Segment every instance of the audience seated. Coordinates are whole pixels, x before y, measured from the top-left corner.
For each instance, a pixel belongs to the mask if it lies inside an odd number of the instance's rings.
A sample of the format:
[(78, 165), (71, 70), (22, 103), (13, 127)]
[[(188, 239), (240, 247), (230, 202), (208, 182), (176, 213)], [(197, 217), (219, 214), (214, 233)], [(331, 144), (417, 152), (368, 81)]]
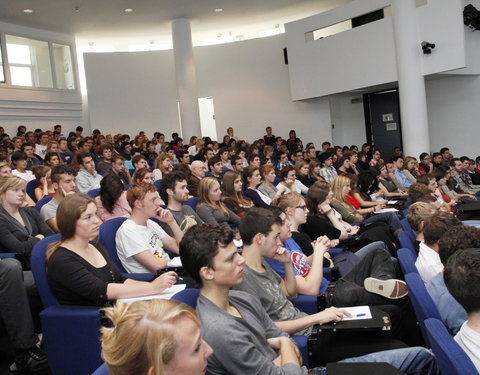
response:
[(229, 227), (229, 223), (238, 227), (240, 217), (227, 207), (225, 205), (221, 200), (222, 193), (220, 185), (216, 179), (211, 177), (205, 177), (200, 182), (198, 186), (198, 194), (200, 198), (200, 202), (197, 204), (196, 211), (200, 218), (205, 222), (214, 225)]
[(30, 255), (35, 244), (41, 239), (54, 233), (41, 217), (39, 213), (33, 208), (29, 207), (23, 207), (24, 198), (26, 194), (25, 189), (26, 181), (18, 177), (13, 176), (0, 179), (0, 248), (2, 252), (16, 253), (22, 262), (23, 267), (30, 270)]
[(129, 298), (157, 294), (170, 287), (176, 282), (176, 275), (173, 271), (165, 273), (150, 283), (138, 281), (127, 278), (120, 273), (109, 257), (106, 249), (98, 243), (94, 244), (90, 242), (98, 237), (101, 220), (96, 214), (96, 206), (93, 199), (83, 194), (73, 194), (64, 198), (58, 208), (57, 214), (59, 231), (62, 237), (60, 241), (53, 244), (47, 251), (47, 276), (52, 291), (60, 303), (66, 305), (105, 306), (120, 298)]
[[(180, 243), (182, 263), (190, 275), (200, 286), (200, 296), (197, 303), (197, 312), (202, 323), (202, 331), (206, 342), (212, 347), (214, 354), (208, 358), (209, 372), (221, 374), (225, 373), (246, 374), (254, 373), (271, 374), (278, 373), (305, 374), (307, 370), (302, 365), (302, 361), (297, 348), (282, 329), (273, 322), (266, 313), (257, 297), (240, 291), (229, 289), (242, 283), (244, 276), (244, 259), (239, 254), (233, 242), (234, 234), (230, 229), (203, 224), (189, 229)], [(361, 357), (345, 359), (344, 362), (361, 362), (378, 361), (387, 362), (404, 371), (416, 371), (424, 368), (428, 374), (436, 374), (436, 367), (431, 353), (423, 348), (416, 347), (372, 354)], [(304, 317), (313, 323), (320, 322), (340, 321), (347, 312), (333, 307), (310, 317)], [(272, 245), (278, 242), (278, 233), (268, 241)], [(277, 256), (289, 258), (285, 252)], [(259, 238), (260, 242), (266, 242), (266, 238)], [(323, 367), (317, 371), (326, 371)]]
[(225, 205), (225, 206), (231, 210), (240, 217), (243, 217), (248, 210), (254, 206), (253, 202), (242, 193), (242, 189), (243, 185), (240, 173), (233, 171), (227, 171), (223, 176), (223, 181), (222, 188), (223, 192), (222, 201)]
[(42, 165), (32, 167), (32, 171), (36, 179), (40, 184), (39, 186), (35, 188), (34, 192), (36, 201), (40, 200), (44, 197), (50, 195), (54, 196), (55, 191), (51, 181), (51, 168), (47, 166)]
[(480, 264), (480, 248), (474, 249), (461, 249), (451, 256), (446, 264), (444, 276), (446, 285), (450, 293), (460, 304), (464, 308), (468, 315), (468, 320), (462, 324), (461, 328), (454, 338), (457, 343), (463, 348), (474, 364), (477, 370), (480, 372), (480, 349), (479, 345), (480, 341), (480, 324), (479, 320), (480, 306), (479, 307), (480, 297), (477, 287), (471, 287), (480, 284), (479, 266)]
[(103, 178), (100, 184), (100, 194), (94, 199), (97, 207), (97, 215), (104, 221), (117, 217), (130, 217), (131, 209), (126, 197), (127, 193), (124, 189), (124, 187), (120, 179), (116, 174), (108, 173)]
[(94, 189), (100, 188), (100, 183), (102, 179), (102, 175), (97, 172), (95, 168), (95, 164), (91, 154), (88, 152), (81, 152), (76, 155), (76, 159), (80, 168), (77, 175), (76, 179), (76, 183), (77, 191), (81, 193), (86, 193)]
[[(451, 295), (446, 288), (444, 278), (443, 272), (440, 272), (432, 278), (426, 287), (435, 304), (446, 327), (452, 334), (456, 334), (467, 319), (467, 314), (465, 311)], [(480, 248), (480, 229), (473, 227), (465, 226), (461, 225), (452, 227), (443, 234), (439, 242), (439, 251), (441, 262), (444, 267), (447, 263), (449, 258), (457, 251), (461, 249), (474, 248)]]
[[(119, 227), (115, 238), (118, 255), (125, 269), (131, 273), (154, 273), (168, 265), (170, 258), (164, 248), (178, 255), (178, 242), (182, 239), (183, 233), (169, 210), (161, 208), (161, 200), (154, 186), (147, 183), (141, 183), (132, 186), (127, 192), (127, 200), (132, 210), (129, 218)], [(173, 238), (169, 235), (154, 221), (150, 217), (168, 224), (173, 234)]]
[(77, 168), (66, 164), (62, 164), (52, 169), (50, 179), (51, 177), (52, 184), (55, 194), (49, 202), (42, 206), (40, 213), (43, 220), (56, 232), (58, 232), (58, 228), (56, 218), (56, 213), (58, 206), (64, 197), (67, 195), (75, 193), (76, 185), (75, 180), (78, 170)]
[(206, 171), (206, 167), (204, 163), (202, 161), (196, 160), (191, 163), (191, 174), (188, 180), (188, 189), (191, 195), (194, 196), (198, 197), (199, 196), (198, 187), (200, 183), (200, 182), (205, 176)]
[(446, 231), (454, 226), (459, 226), (463, 224), (454, 216), (449, 213), (439, 212), (424, 219), (423, 230), (424, 242), (421, 242), (419, 246), (419, 254), (415, 264), (424, 283), (430, 282), (433, 277), (443, 270), (443, 265), (440, 259), (439, 252), (439, 240)]

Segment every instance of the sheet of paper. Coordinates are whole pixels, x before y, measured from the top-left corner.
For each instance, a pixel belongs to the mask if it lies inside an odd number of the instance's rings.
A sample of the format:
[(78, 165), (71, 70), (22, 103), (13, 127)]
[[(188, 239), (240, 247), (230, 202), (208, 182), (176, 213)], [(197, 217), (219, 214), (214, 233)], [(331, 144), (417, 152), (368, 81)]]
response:
[(187, 284), (176, 284), (178, 285), (173, 285), (172, 287), (165, 290), (160, 294), (153, 295), (140, 297), (130, 298), (118, 299), (117, 302), (126, 303), (143, 300), (160, 299), (169, 299), (175, 294), (185, 289), (186, 285)]
[(341, 309), (348, 311), (352, 316), (353, 317), (348, 317), (344, 316), (342, 320), (342, 321), (355, 320), (372, 319), (371, 311), (369, 306), (357, 306), (353, 307), (342, 307)]
[(376, 214), (392, 212), (396, 212), (399, 211), (395, 208), (384, 208), (384, 209), (373, 212)]
[(398, 203), (398, 201), (396, 200), (391, 200), (393, 201), (388, 201), (387, 204), (392, 205), (394, 205)]
[(175, 257), (172, 259), (170, 261), (167, 265), (169, 267), (182, 267), (182, 263), (180, 257), (178, 256), (179, 257)]

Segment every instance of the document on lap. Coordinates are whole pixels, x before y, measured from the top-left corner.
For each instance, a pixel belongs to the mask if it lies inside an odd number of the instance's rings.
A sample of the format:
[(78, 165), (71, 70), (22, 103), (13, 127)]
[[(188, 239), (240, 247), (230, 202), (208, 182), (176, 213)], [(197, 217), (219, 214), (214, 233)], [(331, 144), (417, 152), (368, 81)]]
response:
[(369, 306), (357, 306), (353, 307), (342, 307), (341, 309), (345, 310), (350, 313), (353, 317), (346, 317), (345, 314), (342, 320), (342, 321), (357, 320), (372, 319), (372, 316), (371, 311)]
[(162, 293), (154, 295), (138, 297), (130, 298), (118, 299), (117, 302), (124, 303), (128, 303), (136, 301), (144, 300), (159, 299), (171, 299), (172, 296), (181, 291), (185, 289), (186, 285), (187, 284), (177, 284), (170, 287), (172, 288), (165, 289)]

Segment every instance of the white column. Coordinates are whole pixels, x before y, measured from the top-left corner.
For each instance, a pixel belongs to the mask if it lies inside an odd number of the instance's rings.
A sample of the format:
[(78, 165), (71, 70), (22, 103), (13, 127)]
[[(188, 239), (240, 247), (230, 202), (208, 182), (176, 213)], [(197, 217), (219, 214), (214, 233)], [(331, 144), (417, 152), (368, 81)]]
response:
[(404, 155), (418, 157), (423, 152), (430, 152), (430, 144), (425, 85), (422, 69), (421, 59), (429, 57), (424, 55), (420, 46), (421, 41), (418, 36), (417, 16), (415, 0), (392, 0), (392, 6), (393, 24), (398, 78), (403, 147)]
[(175, 69), (176, 73), (177, 99), (179, 103), (179, 108), (181, 120), (182, 135), (184, 139), (188, 140), (192, 135), (201, 136), (201, 131), (198, 100), (197, 85), (196, 68), (194, 60), (191, 35), (190, 21), (187, 19), (175, 19), (172, 23), (172, 37), (174, 52)]

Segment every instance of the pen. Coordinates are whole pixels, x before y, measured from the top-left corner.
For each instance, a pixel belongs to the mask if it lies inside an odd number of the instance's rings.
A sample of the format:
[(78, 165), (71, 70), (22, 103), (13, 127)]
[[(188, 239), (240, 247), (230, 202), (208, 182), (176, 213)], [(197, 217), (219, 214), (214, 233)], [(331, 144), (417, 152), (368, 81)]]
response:
[(357, 314), (354, 316), (358, 317), (362, 317), (366, 315), (365, 313), (360, 313), (362, 314)]
[[(183, 278), (178, 276), (177, 275), (177, 280), (183, 280)], [(363, 315), (365, 315), (364, 313)]]

